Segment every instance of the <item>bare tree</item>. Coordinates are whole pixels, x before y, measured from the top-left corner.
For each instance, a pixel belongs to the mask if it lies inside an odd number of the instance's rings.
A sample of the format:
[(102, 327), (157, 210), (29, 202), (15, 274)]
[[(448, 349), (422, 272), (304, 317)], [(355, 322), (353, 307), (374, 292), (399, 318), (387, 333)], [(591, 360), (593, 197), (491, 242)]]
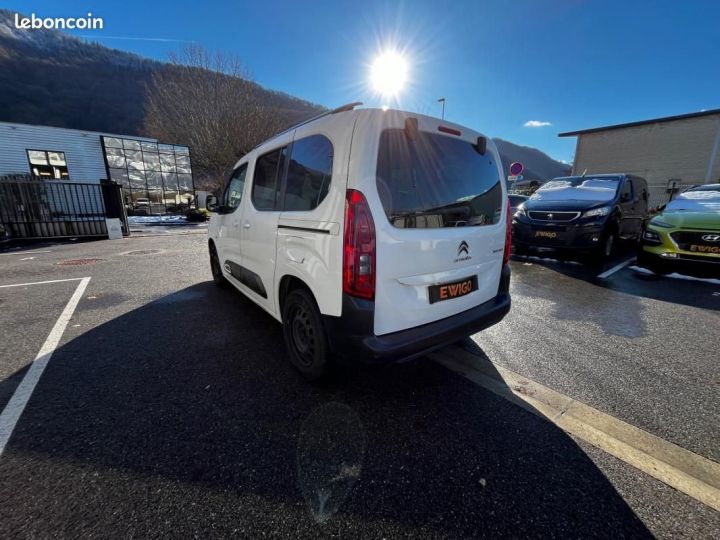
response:
[(182, 143), (190, 146), (196, 183), (206, 189), (217, 190), (236, 160), (265, 139), (290, 125), (297, 118), (291, 118), (286, 112), (262, 103), (261, 88), (253, 82), (237, 57), (210, 52), (197, 45), (192, 45), (170, 56), (169, 63), (154, 74), (148, 86), (144, 126), (145, 133), (162, 141)]

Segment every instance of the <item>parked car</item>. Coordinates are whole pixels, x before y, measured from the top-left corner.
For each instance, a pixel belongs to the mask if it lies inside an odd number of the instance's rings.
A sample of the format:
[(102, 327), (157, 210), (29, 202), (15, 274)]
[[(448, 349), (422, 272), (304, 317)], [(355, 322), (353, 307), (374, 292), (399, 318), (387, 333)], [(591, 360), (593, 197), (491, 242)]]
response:
[(681, 194), (677, 198), (666, 205), (660, 214), (651, 219), (644, 230), (638, 254), (638, 265), (660, 274), (666, 274), (676, 270), (683, 273), (709, 275), (713, 277), (720, 277), (720, 184), (709, 184), (693, 188)]
[(333, 110), (269, 139), (237, 162), (220, 200), (209, 196), (206, 208), (214, 213), (209, 224), (209, 255), (214, 282), (221, 287), (230, 283), (283, 324), (285, 343), (291, 363), (308, 379), (320, 377), (334, 360), (383, 362), (414, 358), (499, 322), (510, 309), (509, 283), (510, 215), (503, 183), (500, 158), (493, 141), (468, 128), (425, 116), (392, 110), (354, 109), (352, 105)]
[(528, 200), (519, 207), (513, 218), (513, 237), (516, 253), (526, 253), (529, 249), (538, 247), (587, 251), (602, 259), (610, 257), (619, 239), (638, 240), (648, 214), (648, 192), (646, 180), (638, 176), (623, 174), (599, 174), (556, 178), (540, 187)]
[(134, 207), (137, 208), (147, 208), (150, 206), (150, 202), (148, 198), (136, 198), (134, 203)]
[(510, 193), (508, 197), (512, 214), (514, 215), (520, 205), (524, 203), (530, 197), (523, 195)]

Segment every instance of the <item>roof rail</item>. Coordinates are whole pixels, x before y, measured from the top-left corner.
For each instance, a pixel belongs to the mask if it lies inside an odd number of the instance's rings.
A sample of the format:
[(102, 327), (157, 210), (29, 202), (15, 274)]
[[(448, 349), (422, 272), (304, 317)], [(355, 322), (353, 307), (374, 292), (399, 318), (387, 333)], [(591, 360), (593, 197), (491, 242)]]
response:
[(353, 102), (341, 106), (331, 110), (326, 111), (292, 126), (276, 134), (257, 145), (253, 150), (266, 142), (295, 129), (326, 116), (342, 112), (352, 111), (355, 107), (363, 105), (363, 102)]

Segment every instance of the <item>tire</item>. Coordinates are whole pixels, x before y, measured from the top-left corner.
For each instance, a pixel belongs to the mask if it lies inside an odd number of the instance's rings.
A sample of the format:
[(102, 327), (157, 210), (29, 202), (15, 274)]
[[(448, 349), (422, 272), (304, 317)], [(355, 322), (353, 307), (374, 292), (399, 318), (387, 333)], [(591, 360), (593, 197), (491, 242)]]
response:
[(599, 262), (606, 262), (611, 256), (616, 248), (618, 239), (617, 231), (614, 227), (606, 230), (606, 232), (602, 235), (600, 245), (595, 249), (594, 258)]
[(228, 281), (224, 276), (222, 272), (218, 255), (214, 244), (210, 244), (209, 248), (210, 262), (211, 269), (213, 280), (216, 286), (225, 289), (229, 288), (230, 285)]
[(283, 334), (286, 347), (291, 363), (307, 380), (314, 381), (326, 375), (330, 366), (330, 352), (327, 337), (320, 313), (313, 297), (306, 289), (299, 288), (291, 291), (285, 299), (282, 312), (283, 320)]

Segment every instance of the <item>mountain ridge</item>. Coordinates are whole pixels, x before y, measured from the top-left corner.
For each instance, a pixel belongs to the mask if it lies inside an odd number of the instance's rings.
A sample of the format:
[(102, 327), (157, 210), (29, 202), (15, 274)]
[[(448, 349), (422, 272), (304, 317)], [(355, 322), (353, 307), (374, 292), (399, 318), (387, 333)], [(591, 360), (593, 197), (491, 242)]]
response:
[[(147, 88), (155, 71), (169, 65), (164, 62), (146, 58), (130, 52), (107, 47), (96, 42), (88, 42), (56, 30), (21, 30), (14, 27), (14, 12), (0, 8), (0, 121), (60, 127), (141, 136), (146, 112), (145, 108)], [(513, 161), (520, 161), (525, 165), (524, 178), (543, 180), (569, 173), (570, 167), (554, 160), (536, 148), (518, 145), (496, 137), (496, 143), (506, 172)], [(252, 83), (256, 88), (264, 106), (282, 110), (290, 120), (300, 121), (320, 112), (324, 107), (296, 97)]]

